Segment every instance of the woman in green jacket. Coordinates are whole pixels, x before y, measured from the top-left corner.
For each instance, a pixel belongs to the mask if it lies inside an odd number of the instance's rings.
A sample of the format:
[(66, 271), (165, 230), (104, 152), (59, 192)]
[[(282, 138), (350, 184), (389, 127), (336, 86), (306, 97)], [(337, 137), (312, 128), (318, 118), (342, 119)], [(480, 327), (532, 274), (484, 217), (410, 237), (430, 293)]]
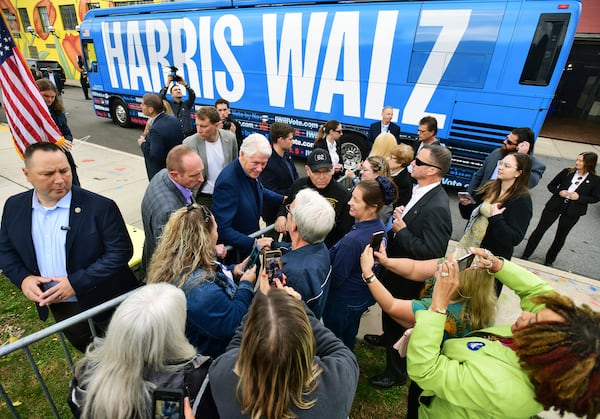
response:
[(556, 294), (550, 286), (532, 273), (510, 262), (493, 256), (489, 251), (471, 248), (477, 256), (473, 265), (479, 269), (485, 269), (516, 292), (520, 299), (523, 312), (512, 326), (497, 326), (474, 332), (463, 338), (450, 339), (441, 344), (444, 335), (445, 311), (458, 286), (458, 268), (455, 261), (447, 261), (439, 265), (430, 310), (421, 310), (416, 313), (416, 322), (408, 347), (408, 372), (411, 379), (417, 382), (423, 390), (419, 412), (419, 418), (482, 418), (487, 417), (526, 418), (553, 407), (559, 411), (594, 417), (600, 413), (600, 315), (587, 306), (578, 307), (567, 297)]

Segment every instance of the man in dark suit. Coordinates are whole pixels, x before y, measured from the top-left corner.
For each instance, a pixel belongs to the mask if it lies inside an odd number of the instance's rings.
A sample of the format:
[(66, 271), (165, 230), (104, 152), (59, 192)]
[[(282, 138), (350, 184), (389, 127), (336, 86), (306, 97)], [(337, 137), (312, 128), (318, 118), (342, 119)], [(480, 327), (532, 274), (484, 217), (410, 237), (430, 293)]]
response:
[[(264, 170), (260, 176), (260, 180), (266, 188), (285, 196), (289, 195), (292, 183), (299, 177), (293, 159), (289, 152), (293, 144), (293, 140), (295, 129), (289, 124), (274, 122), (270, 128), (270, 138), (272, 143), (273, 151)], [(262, 217), (267, 225), (273, 224), (280, 208), (280, 204), (272, 205), (266, 203), (263, 206)]]
[(374, 141), (377, 136), (382, 133), (389, 132), (395, 137), (398, 144), (400, 143), (400, 126), (392, 122), (391, 122), (393, 115), (393, 108), (390, 106), (385, 106), (382, 111), (382, 120), (374, 123), (370, 125), (367, 141), (367, 146), (369, 150), (371, 149)]
[[(264, 201), (280, 205), (285, 197), (263, 187), (258, 179), (265, 167), (272, 151), (268, 140), (262, 134), (251, 134), (243, 142), (237, 159), (223, 169), (216, 182), (213, 197), (213, 211), (218, 226), (219, 240), (226, 245), (231, 245), (238, 251), (240, 260), (247, 256), (255, 242), (262, 248), (269, 248), (273, 240), (269, 237), (255, 239), (247, 236), (259, 229), (259, 221)], [(234, 260), (235, 255), (229, 259)]]
[[(420, 260), (444, 257), (451, 234), (452, 224), (448, 197), (441, 185), (441, 180), (448, 170), (451, 162), (451, 153), (447, 148), (437, 145), (425, 145), (412, 163), (412, 176), (417, 182), (409, 202), (404, 206), (394, 209), (394, 218), (387, 248), (388, 256), (396, 258), (402, 257)], [(386, 347), (386, 368), (383, 374), (371, 378), (371, 384), (380, 388), (387, 388), (406, 383), (407, 378), (406, 365), (406, 358), (401, 358), (398, 353), (392, 346), (404, 334), (405, 328), (384, 313), (382, 314), (384, 335), (383, 340)], [(408, 299), (417, 299), (423, 286), (422, 282), (412, 281), (386, 270), (382, 276), (382, 282), (395, 298)], [(364, 339), (368, 341), (381, 336), (366, 335)]]
[[(25, 296), (36, 304), (40, 319), (47, 320), (49, 309), (57, 322), (72, 316), (135, 288), (138, 284), (127, 263), (133, 254), (133, 247), (120, 211), (112, 200), (73, 186), (70, 167), (64, 153), (53, 143), (36, 143), (26, 148), (24, 174), (34, 189), (11, 197), (5, 203), (0, 230), (0, 267), (9, 279), (22, 290)], [(86, 322), (82, 322), (63, 331), (69, 340), (78, 350), (83, 351), (92, 338)], [(94, 318), (97, 330), (103, 331), (108, 324), (109, 312)]]
[(60, 72), (58, 71), (54, 71), (53, 67), (48, 66), (46, 69), (46, 73), (45, 77), (49, 79), (55, 86), (57, 90), (57, 95), (60, 96), (64, 93), (64, 85), (60, 76)]
[(234, 134), (227, 130), (220, 129), (221, 122), (219, 114), (215, 108), (211, 106), (203, 106), (196, 113), (196, 127), (197, 133), (184, 139), (183, 144), (188, 146), (195, 150), (205, 164), (203, 171), (204, 182), (197, 191), (196, 196), (197, 203), (204, 205), (212, 210), (212, 197), (216, 180), (223, 169), (226, 166), (238, 157), (238, 148), (236, 138)]
[(162, 169), (166, 167), (166, 158), (168, 153), (174, 146), (182, 143), (183, 137), (179, 120), (175, 117), (164, 112), (164, 106), (161, 97), (156, 94), (150, 93), (144, 95), (142, 99), (142, 111), (149, 119), (150, 128), (146, 136), (140, 136), (138, 141), (144, 156), (147, 174), (149, 180)]

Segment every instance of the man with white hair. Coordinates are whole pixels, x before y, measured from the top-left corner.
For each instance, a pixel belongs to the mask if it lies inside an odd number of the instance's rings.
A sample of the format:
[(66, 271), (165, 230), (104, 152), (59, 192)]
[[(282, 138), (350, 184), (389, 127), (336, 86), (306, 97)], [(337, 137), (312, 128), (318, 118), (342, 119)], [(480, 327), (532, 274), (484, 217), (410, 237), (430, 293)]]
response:
[(317, 318), (321, 318), (328, 292), (331, 267), (329, 252), (324, 242), (326, 237), (335, 224), (335, 211), (329, 202), (315, 190), (306, 187), (297, 193), (293, 202), (288, 206), (286, 226), (291, 238), (291, 250), (282, 256), (282, 270), (286, 277), (286, 284), (296, 290)]
[(273, 240), (269, 237), (260, 238), (256, 240), (247, 235), (259, 229), (259, 221), (264, 201), (280, 205), (285, 197), (263, 187), (258, 178), (265, 167), (272, 152), (270, 144), (265, 136), (256, 133), (248, 136), (243, 142), (239, 152), (239, 157), (223, 169), (216, 180), (213, 195), (213, 212), (217, 222), (220, 242), (232, 246), (238, 251), (240, 260), (246, 257), (250, 252), (255, 242), (259, 245), (261, 249), (269, 248)]

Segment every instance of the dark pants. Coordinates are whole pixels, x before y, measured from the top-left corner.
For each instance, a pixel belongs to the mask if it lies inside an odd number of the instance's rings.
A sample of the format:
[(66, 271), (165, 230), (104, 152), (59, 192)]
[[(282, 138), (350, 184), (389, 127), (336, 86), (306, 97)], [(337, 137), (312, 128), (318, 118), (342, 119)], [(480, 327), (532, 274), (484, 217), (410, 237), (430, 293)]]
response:
[[(392, 347), (402, 336), (406, 329), (383, 311), (382, 316), (382, 323), (386, 348), (386, 367), (383, 374), (389, 378), (399, 382), (403, 381), (407, 378), (406, 358), (401, 358), (397, 350)], [(418, 299), (421, 291), (423, 287), (423, 283), (409, 280), (395, 275), (390, 272), (384, 272), (382, 283), (394, 297), (409, 300)]]
[(338, 300), (334, 297), (330, 293), (325, 306), (323, 314), (323, 319), (324, 325), (328, 328), (349, 348), (353, 350), (354, 348), (362, 314), (374, 303), (370, 298), (364, 302), (356, 304), (350, 304), (346, 302)]
[[(63, 333), (67, 339), (75, 348), (81, 352), (84, 352), (89, 343), (93, 340), (93, 336), (89, 327), (88, 320), (79, 322), (63, 330)], [(53, 304), (49, 306), (51, 312), (54, 318), (57, 323), (71, 317), (84, 311), (79, 303), (80, 302), (62, 302), (64, 303)], [(94, 325), (99, 336), (103, 336), (107, 328), (110, 321), (110, 316), (106, 320), (100, 321), (94, 321)]]
[(559, 252), (562, 248), (570, 231), (576, 224), (580, 217), (578, 216), (570, 216), (556, 212), (552, 212), (544, 209), (539, 222), (536, 228), (532, 233), (529, 239), (523, 255), (523, 257), (529, 258), (540, 242), (544, 234), (553, 223), (559, 218), (557, 231), (554, 239), (546, 255), (545, 260), (545, 264), (552, 264), (555, 260)]

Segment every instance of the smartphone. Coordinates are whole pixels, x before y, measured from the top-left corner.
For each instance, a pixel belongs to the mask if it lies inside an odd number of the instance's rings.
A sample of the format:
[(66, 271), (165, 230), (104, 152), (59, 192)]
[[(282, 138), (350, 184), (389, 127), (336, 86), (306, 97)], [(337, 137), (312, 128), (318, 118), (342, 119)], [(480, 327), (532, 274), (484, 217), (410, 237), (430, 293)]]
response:
[[(247, 262), (243, 269), (244, 272), (260, 262), (261, 251), (260, 247), (256, 244), (255, 244), (252, 249)], [(257, 270), (256, 271), (258, 276), (260, 273), (260, 266), (257, 266)]]
[(471, 195), (466, 191), (460, 191), (462, 192), (458, 192), (458, 197), (461, 198), (465, 198), (469, 200), (470, 202), (474, 203), (475, 201)]
[(379, 251), (381, 243), (385, 235), (385, 231), (378, 231), (374, 233), (373, 233), (371, 238), (370, 245), (375, 251)]
[(457, 259), (458, 267), (459, 267), (459, 271), (462, 271), (470, 267), (472, 263), (475, 256), (475, 254), (470, 253)]
[(153, 393), (153, 418), (184, 418), (184, 392), (182, 389), (162, 388), (156, 388)]
[(270, 284), (275, 284), (275, 278), (279, 278), (283, 284), (282, 267), (282, 254), (280, 250), (271, 250), (264, 253), (264, 262), (263, 262), (268, 279)]

